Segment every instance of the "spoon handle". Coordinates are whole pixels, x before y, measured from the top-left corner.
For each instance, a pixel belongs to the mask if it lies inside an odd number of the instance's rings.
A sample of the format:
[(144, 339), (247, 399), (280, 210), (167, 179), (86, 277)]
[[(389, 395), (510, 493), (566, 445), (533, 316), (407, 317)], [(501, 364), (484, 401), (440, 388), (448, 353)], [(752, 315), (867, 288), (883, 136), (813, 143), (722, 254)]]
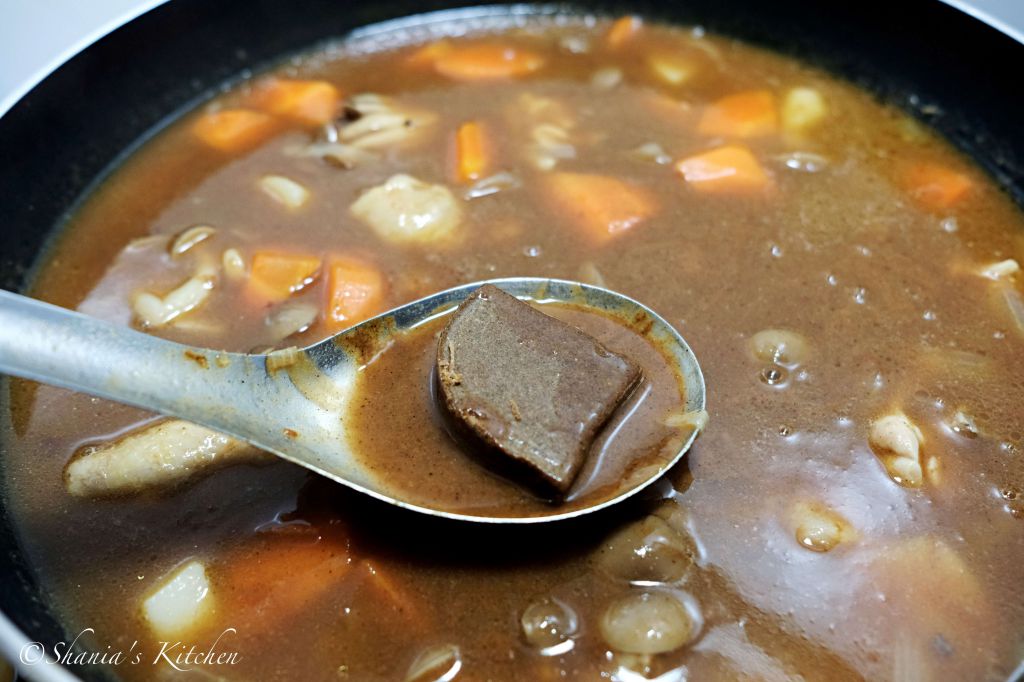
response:
[[(254, 367), (254, 360), (263, 356), (246, 356), (195, 349), (10, 292), (0, 290), (0, 372), (86, 393), (181, 418), (218, 429), (228, 426), (216, 413), (223, 411), (231, 388), (243, 379), (255, 379), (266, 374), (263, 367)], [(218, 368), (218, 355), (232, 360), (213, 375)]]

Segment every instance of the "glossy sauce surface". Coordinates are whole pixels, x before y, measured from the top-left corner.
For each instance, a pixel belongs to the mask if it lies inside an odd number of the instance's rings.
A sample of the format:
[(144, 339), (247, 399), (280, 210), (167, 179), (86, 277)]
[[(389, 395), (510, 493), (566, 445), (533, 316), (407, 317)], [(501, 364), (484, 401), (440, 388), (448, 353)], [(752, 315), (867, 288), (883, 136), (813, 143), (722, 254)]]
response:
[[(519, 274), (600, 281), (654, 308), (684, 335), (702, 362), (709, 389), (710, 423), (682, 464), (645, 498), (585, 524), (543, 530), (476, 530), (404, 516), (280, 463), (226, 467), (182, 486), (102, 500), (73, 497), (64, 490), (63, 467), (79, 446), (113, 439), (151, 418), (145, 413), (47, 387), (12, 383), (3, 482), (26, 549), (72, 630), (95, 628), (92, 646), (126, 648), (137, 638), (149, 654), (159, 641), (140, 614), (139, 602), (186, 560), (205, 565), (217, 607), (186, 639), (206, 647), (227, 626), (238, 629), (222, 646), (242, 653), (234, 667), (202, 672), (232, 679), (402, 680), (421, 658), (455, 646), (461, 663), (456, 679), (1005, 679), (1023, 657), (1024, 599), (1024, 318), (1019, 274), (991, 278), (978, 273), (991, 264), (1024, 257), (1024, 217), (985, 175), (906, 115), (809, 66), (699, 31), (577, 20), (524, 20), (524, 27), (470, 27), (454, 44), (503, 44), (542, 57), (535, 71), (497, 80), (460, 80), (431, 66), (450, 47), (428, 52), (432, 34), (380, 37), (283, 66), (278, 76), (325, 79), (347, 94), (384, 91), (403, 116), (428, 111), (435, 118), (416, 139), (348, 169), (297, 153), (319, 138), (316, 126), (287, 125), (246, 151), (226, 155), (197, 141), (193, 126), (210, 111), (247, 101), (246, 85), (156, 136), (115, 171), (71, 221), (34, 287), (34, 295), (114, 321), (132, 323), (132, 296), (142, 290), (165, 294), (226, 249), (236, 248), (250, 279), (232, 280), (222, 272), (203, 304), (153, 333), (193, 344), (240, 350), (305, 344), (327, 335), (322, 312), (305, 331), (282, 338), (276, 314), (299, 305), (322, 310), (329, 278), (318, 270), (281, 303), (251, 297), (251, 264), (258, 251), (358, 258), (382, 272), (381, 309), (463, 282)], [(463, 219), (450, 241), (395, 244), (351, 215), (349, 206), (398, 172), (455, 189)], [(825, 123), (803, 133), (731, 136), (700, 126), (714, 104), (736, 93), (773, 92), (777, 103), (795, 88), (814, 88), (829, 106)], [(604, 176), (640, 188), (612, 238), (577, 227), (580, 216), (603, 217), (591, 201), (552, 201), (553, 172)], [(703, 192), (672, 166), (704, 151), (741, 144), (763, 169), (762, 191), (736, 193)], [(869, 443), (873, 422), (897, 411), (917, 425), (927, 475), (921, 486), (898, 485)], [(496, 193), (465, 199), (469, 187), (452, 176), (456, 130), (468, 119), (490, 130), (491, 172), (512, 174)], [(292, 178), (310, 191), (302, 210), (286, 211), (256, 186), (270, 172)], [(404, 374), (367, 405), (427, 399), (427, 385)], [(187, 227), (212, 224), (218, 232), (182, 257), (168, 256), (169, 241)], [(914, 163), (946, 167), (970, 190), (957, 193), (948, 181), (924, 190)], [(756, 343), (763, 330), (785, 330), (802, 340), (788, 356)], [(370, 412), (360, 417), (371, 445), (398, 452), (398, 434), (380, 430)], [(119, 666), (114, 672), (129, 679), (153, 679), (168, 672), (158, 666)], [(642, 638), (651, 623), (662, 629), (668, 651)]]
[(625, 355), (641, 366), (645, 378), (620, 407), (595, 440), (586, 463), (561, 504), (541, 496), (474, 453), (479, 447), (452, 436), (452, 427), (437, 400), (434, 370), (438, 335), (448, 318), (441, 317), (395, 342), (361, 370), (353, 416), (352, 445), (360, 460), (378, 476), (396, 487), (408, 501), (446, 510), (489, 516), (530, 516), (560, 513), (602, 502), (645, 479), (675, 457), (683, 438), (689, 435), (689, 428), (674, 428), (664, 424), (667, 416), (684, 412), (682, 381), (658, 350), (620, 321), (574, 307), (548, 303), (538, 307), (543, 312), (583, 330), (612, 351)]

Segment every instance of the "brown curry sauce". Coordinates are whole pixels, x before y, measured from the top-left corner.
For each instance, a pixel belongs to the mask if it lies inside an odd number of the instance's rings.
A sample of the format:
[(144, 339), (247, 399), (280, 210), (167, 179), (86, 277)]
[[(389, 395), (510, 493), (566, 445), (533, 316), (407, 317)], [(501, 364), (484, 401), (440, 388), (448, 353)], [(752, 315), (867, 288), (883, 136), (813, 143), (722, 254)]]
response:
[[(1024, 463), (1024, 333), (1005, 305), (1020, 281), (977, 276), (986, 264), (1024, 256), (1024, 218), (995, 184), (931, 132), (852, 86), (790, 59), (701, 33), (646, 25), (611, 42), (608, 21), (536, 21), (489, 37), (543, 57), (543, 68), (500, 81), (463, 82), (423, 67), (419, 47), (381, 43), (338, 47), (281, 68), (280, 76), (327, 79), (352, 94), (385, 90), (404, 105), (437, 115), (430, 132), (413, 145), (347, 170), (288, 151), (311, 142), (310, 129), (291, 125), (243, 154), (215, 153), (194, 138), (195, 113), (161, 133), (115, 171), (73, 218), (39, 274), (35, 296), (127, 324), (135, 290), (167, 292), (192, 273), (194, 260), (167, 256), (168, 238), (197, 223), (219, 227), (193, 254), (278, 249), (361, 258), (384, 272), (383, 308), (462, 282), (501, 276), (593, 277), (651, 306), (680, 329), (700, 358), (711, 392), (711, 425), (656, 494), (582, 524), (527, 532), (482, 530), (409, 517), (280, 463), (226, 468), (171, 491), (104, 500), (74, 499), (63, 489), (62, 468), (80, 444), (114, 438), (150, 417), (138, 411), (44, 386), (13, 382), (6, 491), (28, 553), (72, 630), (95, 628), (94, 647), (159, 649), (138, 612), (139, 600), (173, 568), (191, 557), (205, 560), (218, 605), (210, 621), (189, 637), (203, 647), (229, 626), (239, 631), (220, 645), (242, 652), (237, 666), (207, 671), (233, 679), (402, 679), (426, 649), (457, 646), (463, 667), (456, 679), (591, 679), (625, 668), (654, 675), (681, 669), (691, 678), (889, 679), (915, 671), (950, 679), (1004, 679), (1021, 659)], [(494, 169), (514, 172), (518, 185), (464, 202), (460, 232), (444, 245), (389, 244), (348, 212), (360, 193), (399, 172), (452, 186), (453, 132), (470, 117), (492, 131)], [(751, 90), (781, 93), (811, 86), (828, 102), (828, 121), (802, 136), (758, 135), (741, 140), (763, 169), (763, 192), (734, 196), (695, 190), (669, 164), (730, 142), (699, 131), (702, 112), (721, 98)], [(287, 341), (271, 334), (267, 304), (253, 302), (245, 283), (223, 278), (201, 308), (154, 332), (195, 345), (235, 350), (309, 343), (329, 332), (321, 318)], [(609, 614), (643, 592), (663, 592), (692, 610), (686, 640), (671, 651), (648, 656), (612, 650)], [(576, 225), (593, 207), (566, 209), (549, 197), (549, 157), (559, 172), (611, 176), (632, 216), (613, 239), (595, 239)], [(897, 409), (923, 433), (922, 452), (939, 463), (919, 488), (896, 484), (868, 443), (871, 422)], [(520, 621), (555, 604), (575, 645), (544, 656)], [(958, 196), (907, 188), (906, 166), (920, 161), (947, 167), (970, 183)], [(298, 180), (312, 195), (301, 211), (286, 212), (253, 186), (268, 171)], [(751, 351), (751, 337), (763, 329), (790, 329), (806, 341), (803, 354), (782, 360)], [(365, 401), (376, 408), (424, 398), (427, 385), (404, 375)], [(374, 409), (356, 418), (380, 459), (400, 451)], [(321, 308), (327, 277), (317, 274), (287, 301)], [(537, 159), (535, 124), (566, 128), (572, 153), (557, 140)], [(145, 665), (116, 668), (127, 679), (151, 679), (160, 669)], [(412, 446), (428, 453), (436, 431), (424, 428)], [(245, 100), (245, 86), (214, 100), (223, 107)], [(368, 371), (387, 374), (387, 354)]]

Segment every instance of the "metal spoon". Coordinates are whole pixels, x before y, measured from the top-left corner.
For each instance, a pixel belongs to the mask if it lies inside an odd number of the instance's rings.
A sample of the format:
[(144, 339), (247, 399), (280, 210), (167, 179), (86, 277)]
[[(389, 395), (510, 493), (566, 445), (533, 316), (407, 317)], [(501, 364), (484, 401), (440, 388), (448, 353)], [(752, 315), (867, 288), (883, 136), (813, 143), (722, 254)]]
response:
[[(454, 519), (495, 523), (536, 523), (581, 516), (624, 500), (654, 481), (685, 454), (698, 432), (694, 429), (673, 459), (647, 479), (595, 505), (547, 515), (517, 518), (468, 515), (414, 504), (400, 498), (358, 460), (345, 439), (346, 408), (354, 392), (356, 370), (386, 348), (392, 338), (449, 312), (486, 281), (445, 290), (382, 314), (306, 348), (277, 351), (264, 355), (229, 353), (183, 345), (5, 291), (0, 291), (0, 372), (95, 395), (186, 420), (238, 438), (368, 495), (413, 511)], [(619, 293), (575, 282), (536, 278), (507, 278), (488, 281), (522, 300), (570, 303), (599, 310), (629, 322), (672, 361), (684, 383), (688, 411), (704, 410), (705, 388), (702, 373), (691, 349), (674, 328), (647, 307)]]

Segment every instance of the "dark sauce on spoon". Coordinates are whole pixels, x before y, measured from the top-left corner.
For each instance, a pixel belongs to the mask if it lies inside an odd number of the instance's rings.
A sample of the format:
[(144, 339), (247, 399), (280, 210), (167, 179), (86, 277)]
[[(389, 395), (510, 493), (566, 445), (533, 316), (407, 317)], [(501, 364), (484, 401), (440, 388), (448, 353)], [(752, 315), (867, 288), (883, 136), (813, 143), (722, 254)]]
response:
[(672, 415), (682, 415), (686, 401), (682, 380), (659, 350), (623, 323), (601, 313), (565, 304), (548, 303), (536, 306), (545, 313), (583, 330), (609, 349), (633, 359), (642, 369), (645, 379), (619, 407), (592, 444), (587, 461), (563, 500), (556, 503), (481, 462), (463, 440), (452, 436), (449, 419), (439, 405), (434, 370), (437, 341), (448, 317), (437, 318), (401, 338), (361, 368), (350, 415), (349, 442), (356, 456), (399, 497), (420, 504), (454, 512), (496, 517), (543, 516), (589, 506), (612, 498), (665, 468), (689, 433), (687, 426), (669, 425)]

